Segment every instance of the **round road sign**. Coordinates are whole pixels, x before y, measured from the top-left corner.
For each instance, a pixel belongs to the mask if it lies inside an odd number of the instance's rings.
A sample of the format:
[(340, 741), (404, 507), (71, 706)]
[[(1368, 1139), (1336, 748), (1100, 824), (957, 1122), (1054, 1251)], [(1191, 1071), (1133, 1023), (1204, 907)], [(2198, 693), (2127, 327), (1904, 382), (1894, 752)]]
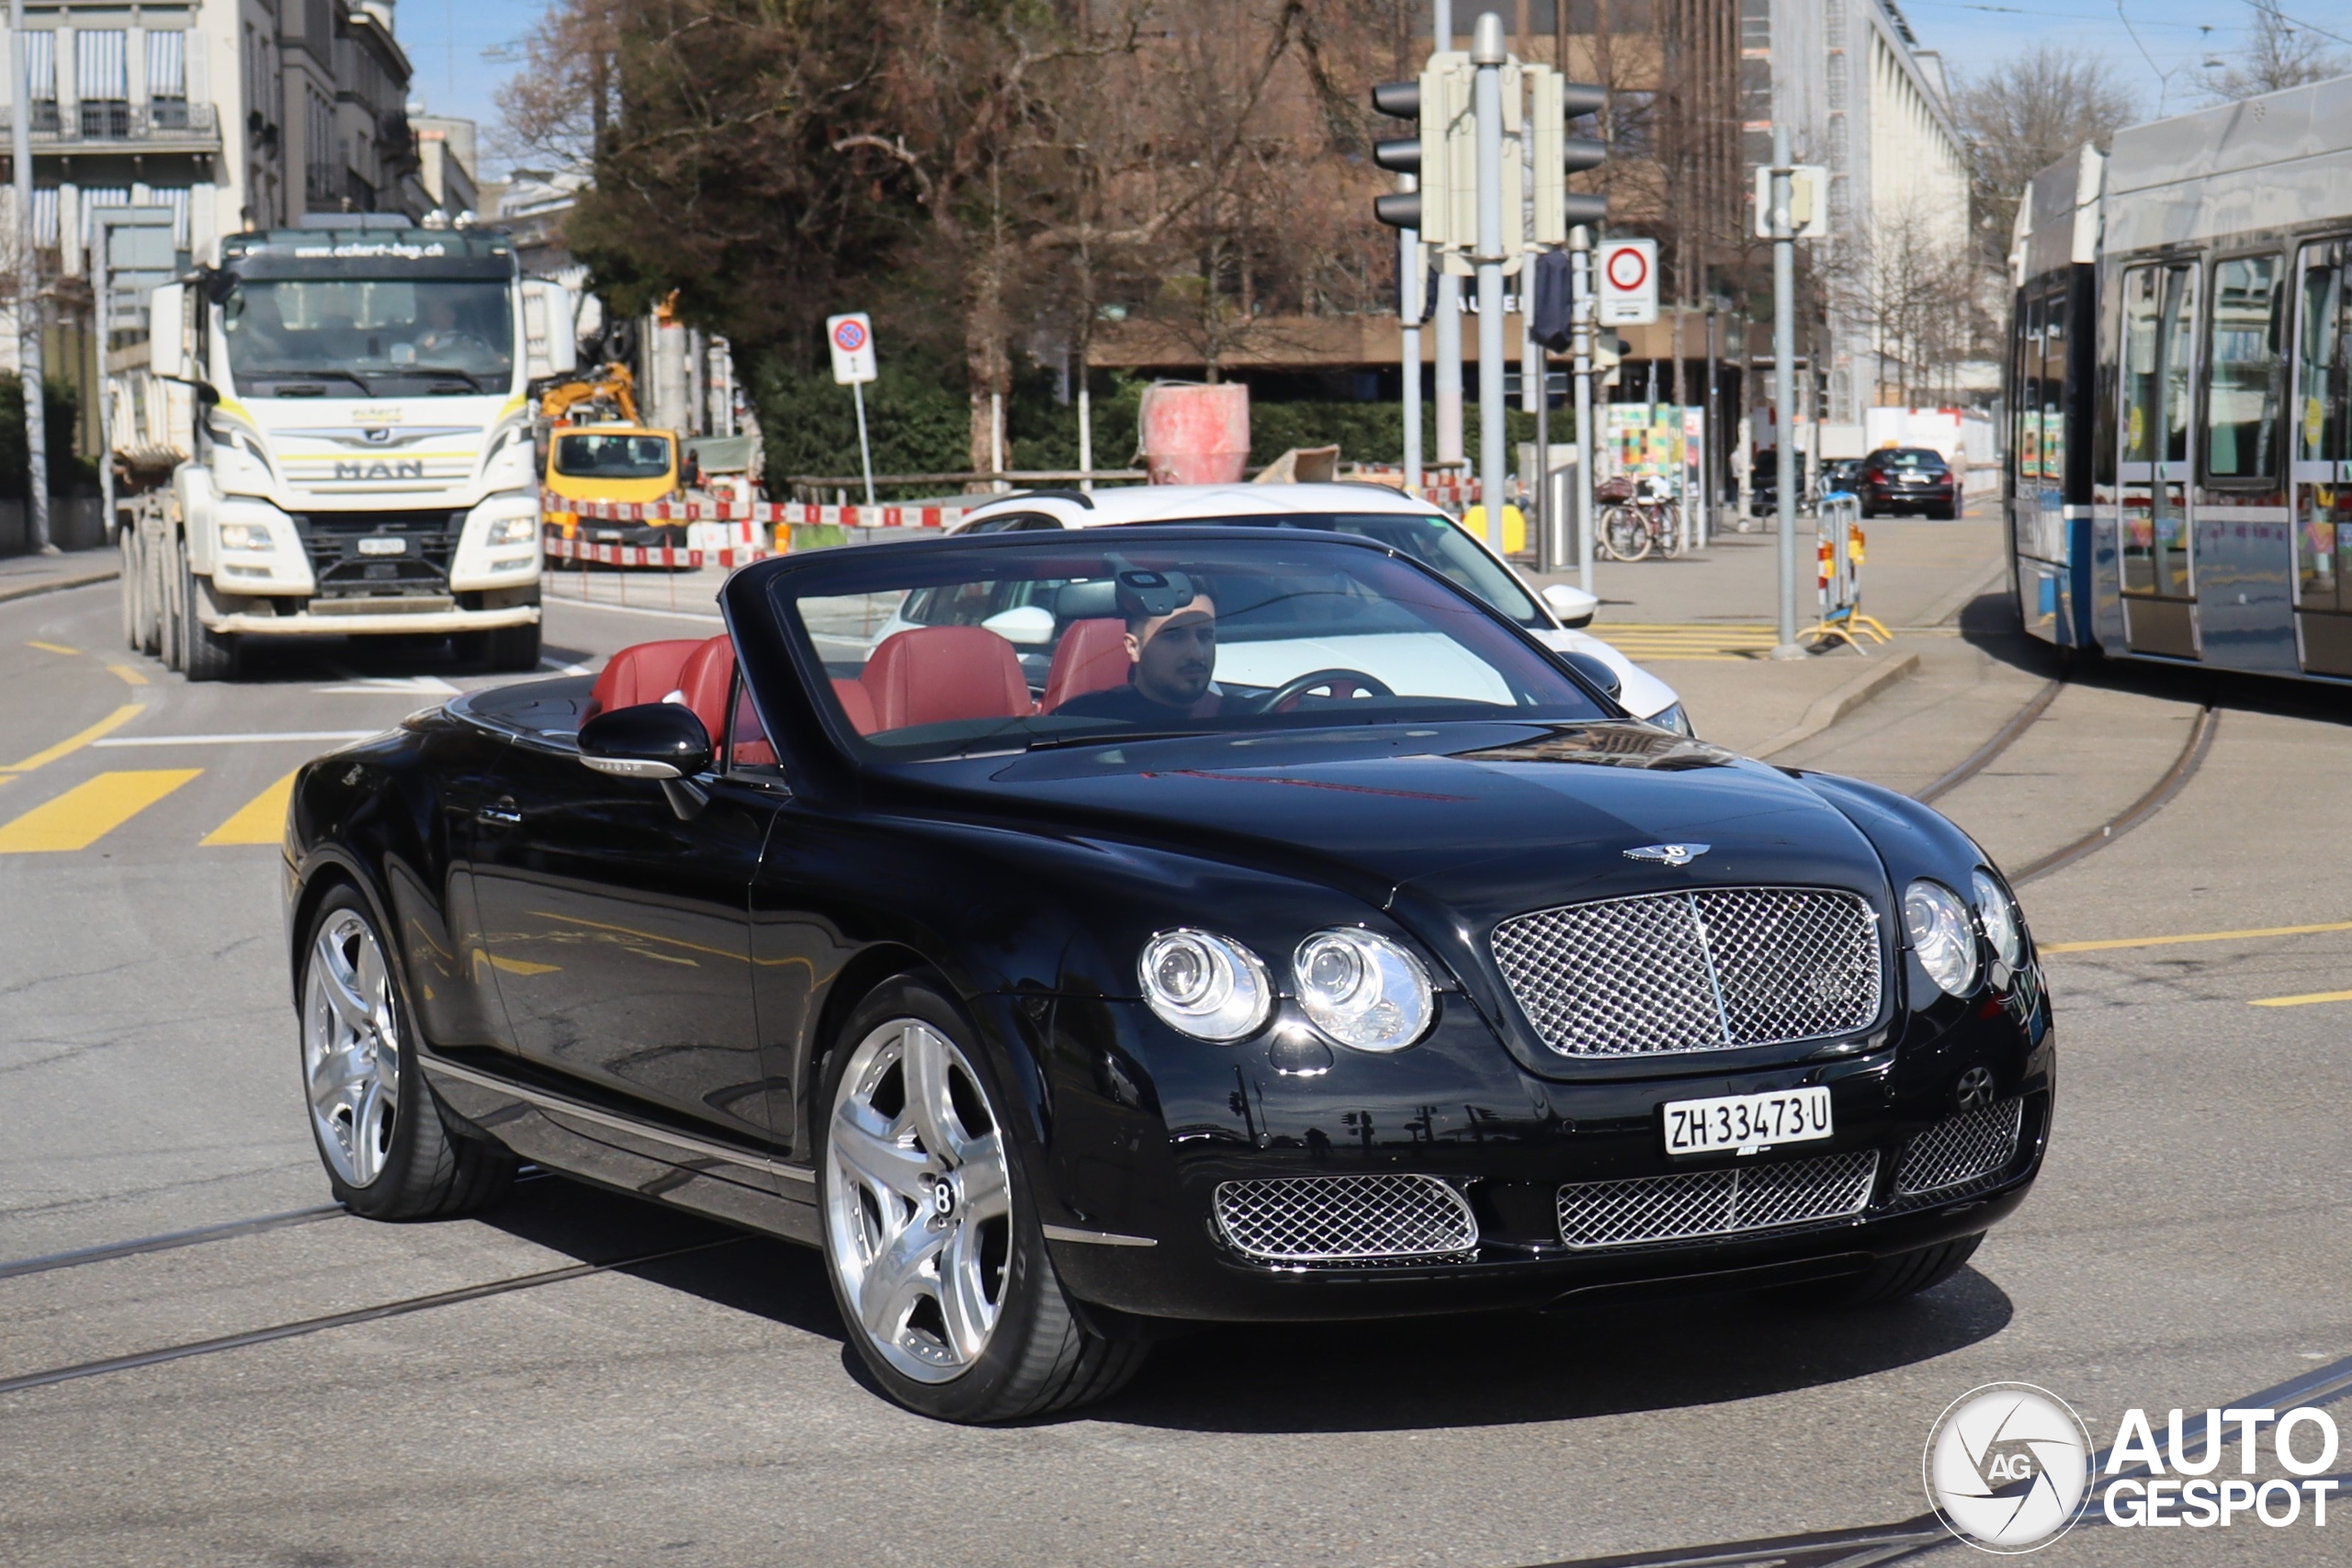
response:
[(1604, 271), (1609, 284), (1617, 290), (1629, 293), (1640, 290), (1648, 278), (1648, 262), (1641, 250), (1630, 246), (1611, 250), (1604, 264)]
[(865, 345), (866, 331), (861, 322), (852, 319), (839, 321), (833, 331), (834, 343), (845, 353), (854, 353)]

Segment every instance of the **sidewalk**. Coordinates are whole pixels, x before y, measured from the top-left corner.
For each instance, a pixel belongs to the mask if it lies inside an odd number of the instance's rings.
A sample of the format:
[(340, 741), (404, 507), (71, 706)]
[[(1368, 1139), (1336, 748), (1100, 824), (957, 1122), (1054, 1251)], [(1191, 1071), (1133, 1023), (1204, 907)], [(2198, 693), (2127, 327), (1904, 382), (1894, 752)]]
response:
[[(1997, 585), (2004, 567), (2002, 525), (1991, 517), (1972, 516), (1951, 523), (1876, 518), (1867, 524), (1860, 607), (1898, 635), (1889, 646), (1866, 642), (1866, 656), (1837, 644), (1799, 660), (1775, 661), (1767, 657), (1777, 639), (1778, 550), (1771, 534), (1719, 534), (1707, 550), (1669, 561), (1596, 562), (1593, 583), (1602, 604), (1589, 630), (1677, 688), (1701, 736), (1741, 751), (1768, 755), (1800, 745), (1917, 670), (1923, 648), (1940, 653), (1962, 606)], [(1816, 620), (1816, 540), (1810, 524), (1801, 520), (1795, 536), (1799, 631)], [(1573, 573), (1536, 577), (1537, 582), (1576, 581)]]
[(114, 580), (119, 574), (119, 554), (111, 547), (62, 552), (55, 556), (27, 555), (0, 557), (0, 602)]

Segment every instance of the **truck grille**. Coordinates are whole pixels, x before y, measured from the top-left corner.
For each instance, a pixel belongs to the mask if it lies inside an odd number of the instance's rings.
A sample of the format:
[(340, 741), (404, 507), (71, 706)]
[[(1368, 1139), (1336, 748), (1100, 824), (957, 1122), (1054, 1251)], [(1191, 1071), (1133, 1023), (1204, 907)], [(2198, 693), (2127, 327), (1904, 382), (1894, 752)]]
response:
[(1896, 1193), (1905, 1197), (1971, 1186), (1997, 1174), (2009, 1164), (2018, 1147), (2024, 1100), (2018, 1097), (1952, 1116), (1906, 1143), (1895, 1176)]
[(1491, 949), (1514, 998), (1544, 1043), (1566, 1055), (1618, 1056), (1766, 1045), (1859, 1030), (1876, 1019), (1883, 986), (1876, 916), (1861, 897), (1831, 889), (1752, 887), (1637, 896), (1535, 911), (1505, 920), (1494, 931)]
[(1246, 1256), (1266, 1262), (1301, 1264), (1390, 1261), (1460, 1254), (1476, 1248), (1480, 1232), (1466, 1201), (1455, 1189), (1436, 1178), (1419, 1175), (1363, 1175), (1244, 1180), (1220, 1183), (1214, 1197), (1217, 1225), (1229, 1245)]
[(1563, 1243), (1580, 1249), (1692, 1240), (1838, 1218), (1859, 1213), (1868, 1204), (1879, 1163), (1876, 1150), (1858, 1150), (1800, 1161), (1567, 1185), (1558, 1190), (1556, 1209)]
[[(467, 513), (461, 511), (436, 511), (349, 513), (316, 513), (296, 518), (321, 597), (446, 594), (450, 563)], [(363, 540), (399, 540), (401, 548), (395, 554), (370, 553), (361, 547)]]

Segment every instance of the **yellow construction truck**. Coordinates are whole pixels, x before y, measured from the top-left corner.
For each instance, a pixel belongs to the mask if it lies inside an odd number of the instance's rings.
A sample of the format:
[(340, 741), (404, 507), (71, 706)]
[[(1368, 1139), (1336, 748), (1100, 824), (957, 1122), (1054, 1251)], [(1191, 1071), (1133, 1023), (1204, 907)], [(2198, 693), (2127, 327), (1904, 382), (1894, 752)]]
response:
[(606, 365), (594, 374), (549, 387), (540, 396), (540, 416), (548, 427), (543, 482), (548, 496), (546, 519), (568, 538), (600, 544), (684, 547), (688, 534), (684, 522), (628, 522), (588, 516), (562, 506), (564, 502), (651, 502), (680, 498), (692, 477), (682, 472), (680, 445), (675, 433), (640, 424), (630, 370), (618, 363)]

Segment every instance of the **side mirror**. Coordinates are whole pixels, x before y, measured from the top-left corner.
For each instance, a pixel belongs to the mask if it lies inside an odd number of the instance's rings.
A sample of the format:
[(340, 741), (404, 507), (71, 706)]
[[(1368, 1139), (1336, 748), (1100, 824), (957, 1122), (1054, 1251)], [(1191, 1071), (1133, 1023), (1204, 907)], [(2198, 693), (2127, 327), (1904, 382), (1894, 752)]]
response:
[(1596, 615), (1600, 601), (1593, 595), (1566, 583), (1554, 583), (1542, 590), (1543, 600), (1564, 626), (1580, 628), (1589, 624)]
[(580, 760), (587, 768), (612, 776), (659, 781), (673, 812), (681, 820), (692, 820), (707, 807), (708, 796), (691, 779), (712, 765), (714, 745), (701, 719), (683, 704), (665, 702), (630, 705), (600, 714), (583, 725), (579, 734)]
[(1037, 646), (1049, 643), (1053, 637), (1056, 623), (1053, 614), (1039, 605), (1023, 605), (1003, 611), (983, 621), (980, 626), (1016, 645)]
[(1598, 688), (1612, 702), (1619, 699), (1622, 689), (1622, 680), (1617, 671), (1605, 660), (1595, 655), (1580, 651), (1556, 650), (1555, 657), (1589, 682)]

